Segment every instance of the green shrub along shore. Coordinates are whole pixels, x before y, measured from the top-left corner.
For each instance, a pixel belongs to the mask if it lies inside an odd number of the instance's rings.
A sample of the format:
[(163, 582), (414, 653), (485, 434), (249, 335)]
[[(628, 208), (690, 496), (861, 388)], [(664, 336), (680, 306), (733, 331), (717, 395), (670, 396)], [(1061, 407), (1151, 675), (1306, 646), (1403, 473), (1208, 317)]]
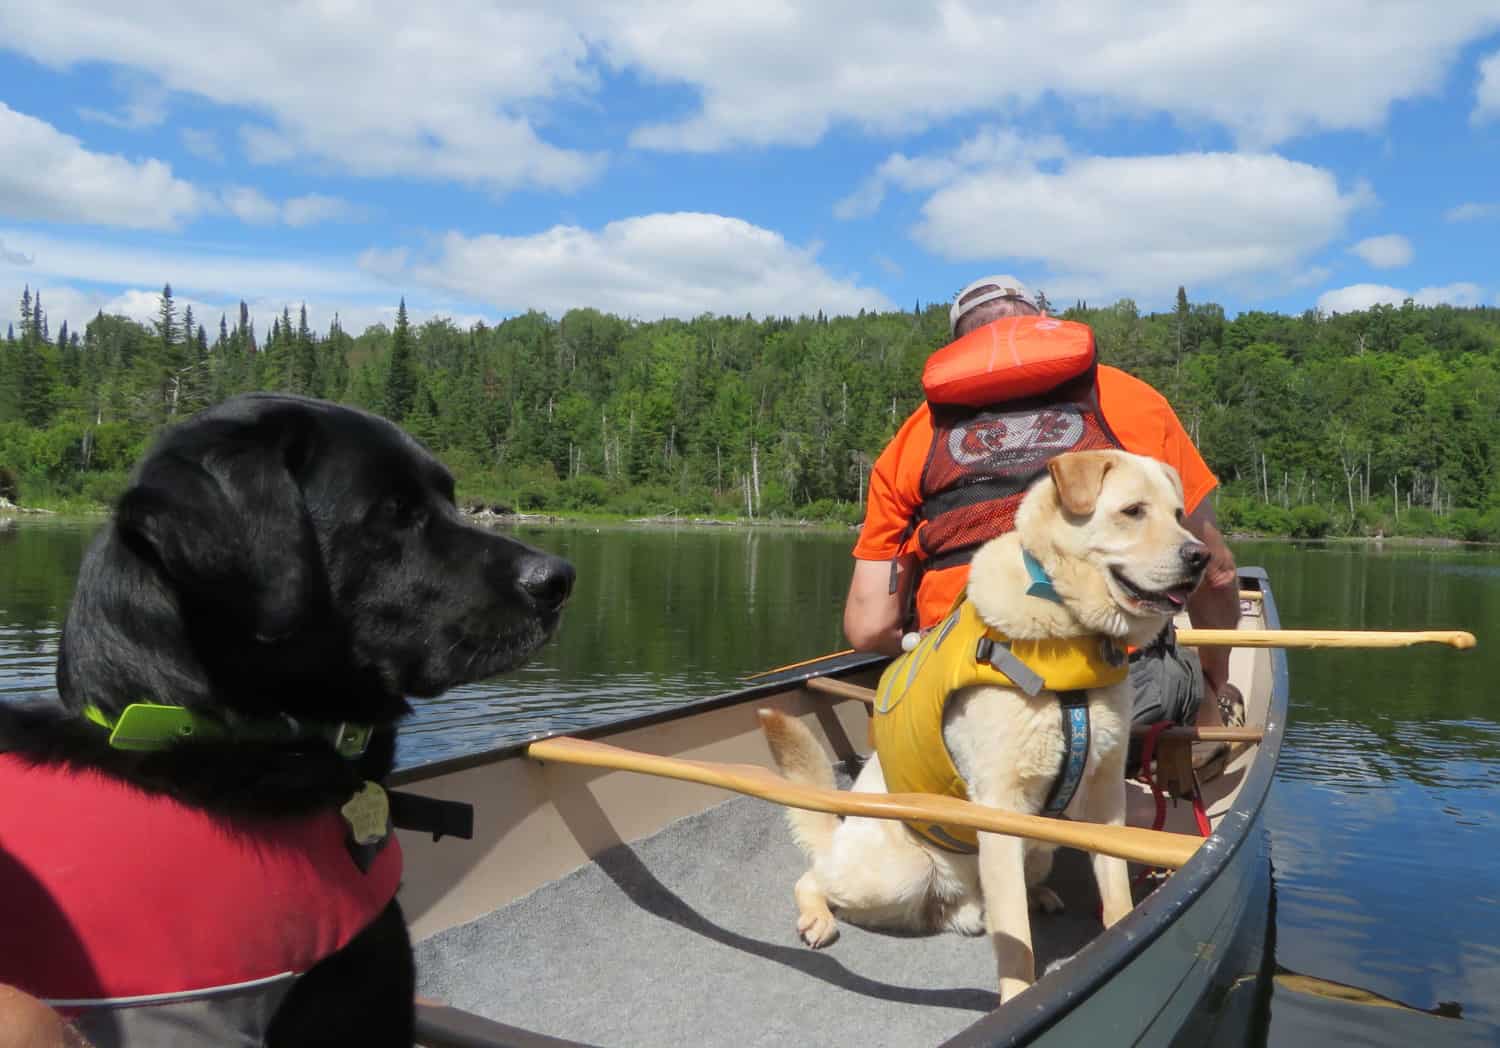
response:
[[(324, 334), (287, 308), (260, 337), (243, 303), (236, 317), (198, 318), (165, 288), (153, 324), (99, 314), (80, 332), (50, 325), (41, 297), (26, 291), (0, 350), (0, 498), (62, 512), (99, 512), (123, 489), (129, 468), (160, 429), (232, 394), (256, 389), (295, 392), (354, 404), (393, 418), (440, 455), (457, 474), (461, 504), (527, 513), (623, 519), (655, 516), (855, 524), (861, 519), (870, 463), (921, 397), (920, 372), (927, 355), (948, 340), (946, 303), (854, 316), (722, 317), (643, 322), (578, 308), (557, 319), (533, 312), (463, 330), (443, 318), (412, 326), (402, 303), (392, 324), (350, 335), (335, 319)], [(1102, 360), (1143, 377), (1166, 395), (1223, 485), (1215, 500), (1226, 532), (1304, 537), (1426, 537), (1500, 542), (1500, 308), (1382, 306), (1347, 314), (1246, 312), (1230, 320), (1215, 303), (1193, 303), (1180, 288), (1174, 310), (1143, 315), (1129, 299), (1098, 308), (1081, 302), (1059, 314), (1094, 327)]]

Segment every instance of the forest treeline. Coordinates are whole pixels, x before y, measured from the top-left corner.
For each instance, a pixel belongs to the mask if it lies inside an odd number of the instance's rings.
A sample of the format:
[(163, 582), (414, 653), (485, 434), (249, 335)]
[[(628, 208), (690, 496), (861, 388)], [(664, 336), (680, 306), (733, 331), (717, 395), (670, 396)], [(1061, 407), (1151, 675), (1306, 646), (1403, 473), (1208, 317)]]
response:
[[(455, 469), (462, 501), (538, 510), (859, 520), (870, 462), (921, 397), (921, 365), (947, 338), (947, 304), (856, 316), (779, 318), (711, 316), (642, 322), (581, 308), (554, 319), (537, 311), (464, 330), (443, 318), (412, 326), (403, 304), (394, 323), (351, 335), (336, 321), (323, 333), (287, 309), (259, 336), (243, 303), (237, 316), (199, 317), (178, 308), (167, 286), (154, 324), (100, 313), (81, 332), (49, 327), (45, 305), (28, 289), (0, 350), (0, 482), (31, 504), (78, 508), (106, 503), (122, 489), (129, 468), (158, 430), (232, 394), (255, 389), (297, 392), (355, 404), (397, 420)], [(1102, 359), (1148, 380), (1167, 396), (1223, 484), (1217, 507), (1225, 528), (1287, 534), (1435, 534), (1500, 541), (1500, 309), (1384, 305), (1347, 315), (1244, 313), (1230, 320), (1219, 305), (1193, 302), (1180, 289), (1175, 310), (1143, 315), (1129, 299), (1099, 308), (1080, 302), (1062, 314), (1094, 327)]]

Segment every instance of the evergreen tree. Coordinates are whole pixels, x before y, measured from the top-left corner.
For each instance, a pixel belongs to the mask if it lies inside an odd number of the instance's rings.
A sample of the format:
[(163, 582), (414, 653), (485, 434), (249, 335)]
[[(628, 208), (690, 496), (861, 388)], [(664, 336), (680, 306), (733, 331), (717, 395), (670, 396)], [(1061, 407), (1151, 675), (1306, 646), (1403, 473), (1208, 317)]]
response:
[(8, 413), (12, 413), (28, 425), (40, 428), (49, 424), (53, 412), (55, 391), (49, 354), (50, 348), (42, 333), (44, 315), (41, 310), (39, 293), (33, 297), (28, 286), (23, 291), (21, 303), (22, 338), (9, 357), (6, 370), (13, 373), (7, 385)]
[(24, 286), (20, 306), (21, 338), (22, 343), (29, 341), (35, 337), (34, 317), (32, 307), (32, 298), (28, 284)]
[(404, 419), (413, 406), (417, 387), (417, 378), (407, 312), (403, 295), (399, 306), (392, 338), (392, 347), (384, 392), (384, 414), (398, 423)]
[(164, 285), (159, 300), (158, 317), (156, 323), (157, 336), (164, 348), (169, 352), (178, 342), (178, 326), (175, 303), (170, 283)]
[(1180, 366), (1184, 350), (1185, 334), (1190, 314), (1189, 303), (1184, 286), (1179, 285), (1176, 298), (1176, 364)]
[(304, 302), (300, 308), (298, 324), (292, 349), (293, 356), (292, 365), (293, 381), (290, 388), (294, 391), (309, 396), (322, 396), (322, 391), (316, 356), (316, 349), (313, 336), (308, 326), (306, 306)]

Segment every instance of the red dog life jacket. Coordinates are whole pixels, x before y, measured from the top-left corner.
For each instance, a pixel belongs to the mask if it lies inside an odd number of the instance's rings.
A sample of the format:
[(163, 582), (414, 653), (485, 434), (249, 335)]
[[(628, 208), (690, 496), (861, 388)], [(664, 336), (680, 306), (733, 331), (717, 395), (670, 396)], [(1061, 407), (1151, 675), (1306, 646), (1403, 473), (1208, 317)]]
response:
[[(121, 1015), (207, 999), (236, 1000), (242, 1013), (246, 993), (273, 995), (258, 1005), (256, 1025), (267, 1020), (296, 977), (344, 946), (382, 913), (397, 891), (403, 866), (399, 844), (392, 835), (362, 874), (346, 846), (347, 825), (336, 809), (290, 819), (227, 818), (137, 788), (100, 772), (32, 762), (0, 752), (0, 983), (10, 983), (83, 1020), (97, 1009), (126, 1009)], [(177, 1043), (179, 1038), (146, 1039), (146, 1043)]]
[(977, 329), (932, 354), (924, 368), (923, 383), (932, 415), (933, 439), (920, 481), (921, 504), (909, 527), (922, 568), (939, 569), (969, 562), (979, 544), (1013, 529), (1015, 513), (1027, 489), (1045, 471), (1048, 460), (1065, 452), (1122, 447), (1104, 420), (1098, 404), (1096, 351), (1092, 330), (1084, 324), (1043, 316), (1005, 317)]

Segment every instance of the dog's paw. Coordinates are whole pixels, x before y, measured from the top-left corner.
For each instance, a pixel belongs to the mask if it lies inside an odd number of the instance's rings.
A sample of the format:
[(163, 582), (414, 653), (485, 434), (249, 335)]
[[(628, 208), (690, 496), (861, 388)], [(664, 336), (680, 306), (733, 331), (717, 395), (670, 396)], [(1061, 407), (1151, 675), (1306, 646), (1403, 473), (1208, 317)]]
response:
[(985, 913), (982, 903), (975, 901), (967, 901), (954, 908), (950, 913), (945, 925), (949, 930), (965, 936), (978, 936), (985, 933)]
[(799, 916), (797, 931), (805, 944), (814, 949), (821, 948), (832, 943), (839, 936), (837, 920), (830, 914), (817, 914)]
[(1044, 885), (1037, 885), (1028, 889), (1029, 902), (1032, 910), (1053, 914), (1063, 913), (1065, 907), (1063, 901), (1054, 890)]

